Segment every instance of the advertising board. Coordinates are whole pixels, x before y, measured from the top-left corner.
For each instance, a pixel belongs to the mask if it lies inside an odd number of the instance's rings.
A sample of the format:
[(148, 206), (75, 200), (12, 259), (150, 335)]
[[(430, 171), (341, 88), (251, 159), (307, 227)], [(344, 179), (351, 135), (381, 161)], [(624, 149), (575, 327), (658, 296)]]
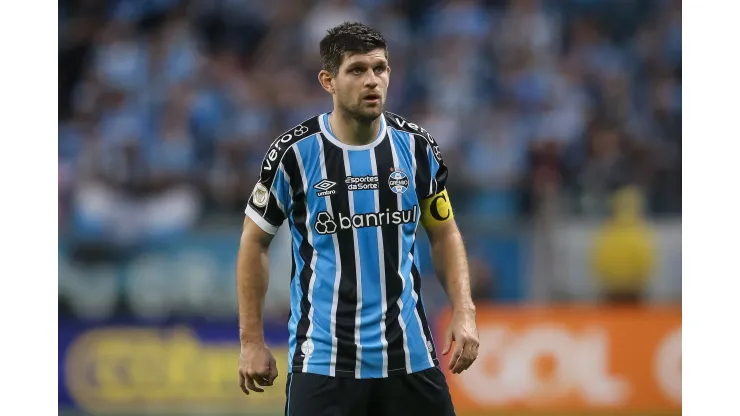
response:
[[(480, 414), (500, 412), (562, 412), (569, 414), (598, 411), (613, 412), (635, 412), (679, 414), (681, 409), (681, 307), (649, 307), (625, 309), (584, 306), (542, 307), (521, 306), (517, 307), (479, 307), (477, 316), (480, 344), (478, 361), (461, 375), (447, 375), (453, 399), (459, 411)], [(438, 322), (438, 332), (446, 327), (450, 317), (446, 312)], [(448, 364), (444, 356), (444, 369)]]
[(245, 396), (238, 386), (237, 360), (240, 355), (236, 322), (194, 321), (155, 325), (131, 321), (118, 321), (100, 325), (60, 322), (59, 361), (59, 408), (80, 410), (88, 414), (115, 413), (122, 414), (162, 413), (173, 414), (278, 414), (283, 410), (285, 395), (284, 385), (287, 359), (287, 326), (273, 323), (266, 326), (267, 341), (277, 362), (280, 376), (275, 387), (266, 389), (264, 393)]

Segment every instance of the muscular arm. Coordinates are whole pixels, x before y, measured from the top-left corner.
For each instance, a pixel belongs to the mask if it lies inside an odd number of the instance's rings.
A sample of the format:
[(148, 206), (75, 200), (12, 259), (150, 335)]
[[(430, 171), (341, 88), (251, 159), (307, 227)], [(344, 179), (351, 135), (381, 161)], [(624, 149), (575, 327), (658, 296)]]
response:
[(241, 346), (239, 360), (239, 384), (244, 393), (264, 391), (262, 387), (271, 386), (278, 375), (276, 362), (265, 342), (263, 326), (263, 312), (269, 280), (269, 247), (274, 235), (284, 221), (290, 210), (292, 198), (288, 176), (295, 164), (291, 162), (290, 144), (284, 139), (293, 137), (289, 134), (280, 139), (274, 141), (263, 161), (259, 178), (247, 203), (237, 262), (236, 281), (239, 312), (239, 337)]
[(273, 236), (265, 232), (247, 216), (245, 218), (238, 255), (236, 276), (239, 311), (239, 334), (242, 345), (249, 343), (257, 343), (264, 344), (263, 321), (262, 317), (265, 297), (267, 291), (269, 279), (269, 260), (268, 256), (269, 246)]
[(471, 297), (469, 273), (466, 253), (461, 235), (454, 219), (452, 219), (444, 223), (427, 228), (426, 231), (430, 241), (432, 260), (437, 275), (446, 292), (454, 310), (459, 311), (476, 311)]
[(453, 374), (458, 374), (470, 367), (478, 356), (479, 339), (475, 321), (475, 307), (471, 296), (469, 274), (466, 254), (462, 238), (454, 218), (450, 218), (443, 222), (425, 227), (430, 241), (432, 256), (432, 260), (436, 273), (444, 288), (452, 305), (453, 312), (451, 322), (446, 333), (443, 354), (447, 355), (450, 351), (454, 340), (455, 346), (454, 351), (448, 365)]

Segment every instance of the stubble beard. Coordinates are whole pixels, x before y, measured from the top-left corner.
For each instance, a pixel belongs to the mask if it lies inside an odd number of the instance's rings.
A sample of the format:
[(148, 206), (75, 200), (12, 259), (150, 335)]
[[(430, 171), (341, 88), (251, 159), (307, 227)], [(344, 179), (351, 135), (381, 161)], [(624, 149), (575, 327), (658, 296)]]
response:
[(340, 104), (344, 113), (348, 115), (360, 123), (369, 124), (379, 118), (384, 109), (384, 101), (381, 101), (377, 106), (369, 108), (365, 108), (363, 103), (351, 105)]

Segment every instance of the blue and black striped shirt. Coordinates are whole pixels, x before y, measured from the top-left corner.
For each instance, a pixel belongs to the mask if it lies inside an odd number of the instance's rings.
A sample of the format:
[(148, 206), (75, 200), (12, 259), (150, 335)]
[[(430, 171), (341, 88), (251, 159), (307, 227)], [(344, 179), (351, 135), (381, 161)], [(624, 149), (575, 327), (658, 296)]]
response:
[(332, 134), (326, 113), (309, 119), (277, 138), (267, 151), (258, 181), (245, 213), (265, 231), (273, 235), (287, 218), (292, 236), (293, 269), (291, 280), (291, 305), (289, 351), (290, 371), (354, 378), (379, 378), (425, 370), (438, 364), (435, 348), (421, 298), (421, 283), (415, 237), (421, 215), (419, 202), (443, 191), (448, 174), (435, 140), (422, 128), (390, 112), (381, 115), (381, 126), (378, 137), (366, 146), (352, 146), (342, 143)]

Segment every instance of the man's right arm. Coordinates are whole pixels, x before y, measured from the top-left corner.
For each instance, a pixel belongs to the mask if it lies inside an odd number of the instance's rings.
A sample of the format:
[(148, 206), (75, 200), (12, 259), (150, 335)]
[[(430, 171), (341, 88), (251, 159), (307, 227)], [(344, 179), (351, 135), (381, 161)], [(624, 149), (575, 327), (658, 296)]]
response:
[(238, 254), (236, 275), (237, 279), (237, 291), (239, 310), (239, 335), (242, 345), (249, 343), (264, 343), (263, 324), (262, 315), (265, 297), (268, 288), (269, 276), (269, 248), (273, 235), (265, 233), (250, 217), (245, 216)]
[(241, 343), (264, 343), (262, 320), (264, 301), (268, 286), (269, 260), (268, 255), (270, 243), (277, 231), (288, 215), (292, 205), (292, 193), (288, 176), (292, 166), (293, 157), (289, 147), (280, 147), (281, 142), (276, 141), (266, 155), (261, 168), (258, 180), (247, 203), (237, 262), (237, 284), (239, 311), (239, 329)]
[(262, 313), (269, 280), (269, 247), (273, 236), (260, 228), (248, 215), (244, 222), (237, 262), (237, 292), (239, 311), (239, 333), (241, 348), (239, 360), (239, 372), (240, 386), (243, 392), (248, 395), (250, 391), (261, 392), (265, 391), (259, 386), (271, 386), (278, 375), (276, 362), (266, 345), (264, 337)]
[(258, 181), (247, 204), (237, 260), (236, 280), (239, 314), (239, 335), (241, 346), (239, 361), (240, 386), (246, 395), (250, 391), (263, 392), (262, 386), (271, 386), (278, 374), (275, 360), (265, 344), (263, 328), (263, 313), (269, 278), (269, 249), (272, 238), (291, 210), (292, 202), (292, 194), (289, 180), (290, 162), (286, 167), (283, 158), (288, 148), (282, 147), (279, 156), (277, 150), (279, 142), (275, 142), (266, 156), (261, 169)]

